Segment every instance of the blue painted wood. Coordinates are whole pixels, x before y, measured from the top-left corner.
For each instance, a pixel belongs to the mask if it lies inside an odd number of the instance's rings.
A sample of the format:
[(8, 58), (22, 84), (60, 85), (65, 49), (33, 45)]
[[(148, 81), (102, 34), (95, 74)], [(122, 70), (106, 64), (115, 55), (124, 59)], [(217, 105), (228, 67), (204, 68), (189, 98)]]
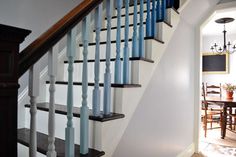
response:
[(162, 0), (157, 0), (156, 5), (156, 20), (159, 21), (161, 20), (161, 5), (162, 1), (161, 3)]
[(94, 71), (95, 79), (94, 77), (95, 84), (93, 92), (93, 115), (95, 116), (99, 116), (100, 114), (100, 92), (101, 94), (99, 87), (99, 80), (100, 58), (100, 37), (101, 23), (102, 9), (102, 5), (100, 5), (96, 8), (95, 15), (95, 20), (96, 38), (96, 45), (95, 58)]
[(123, 82), (124, 84), (128, 84), (129, 82), (129, 41), (128, 43), (129, 37), (129, 0), (125, 0), (125, 39), (124, 48), (124, 52), (123, 59), (124, 57), (123, 64)]
[(166, 4), (167, 8), (172, 8), (174, 5), (174, 0), (167, 0)]
[(116, 52), (115, 69), (115, 80), (114, 82), (118, 84), (119, 84), (123, 83), (121, 81), (121, 62), (120, 55), (121, 39), (121, 12), (122, 4), (122, 0), (117, 0), (116, 2), (118, 3), (116, 4), (117, 10), (117, 24), (116, 41)]
[(146, 37), (150, 37), (152, 35), (151, 32), (151, 23), (150, 8), (150, 0), (147, 0), (147, 4), (146, 2), (147, 6), (147, 10), (146, 23)]
[(133, 0), (134, 8), (133, 23), (133, 30), (132, 45), (132, 56), (135, 57), (139, 57), (138, 47), (138, 43), (137, 28), (137, 19), (138, 21), (137, 14), (137, 0)]
[(111, 46), (111, 0), (106, 0), (106, 7), (107, 25), (107, 33), (106, 50), (106, 67), (104, 77), (104, 100), (103, 111), (105, 115), (109, 115), (111, 112), (111, 79), (110, 64)]
[(67, 48), (68, 66), (68, 77), (67, 96), (67, 127), (65, 131), (66, 132), (65, 136), (66, 146), (65, 144), (66, 157), (74, 157), (74, 131), (72, 119), (73, 117), (73, 66), (75, 54), (76, 46), (76, 28), (73, 28), (67, 35)]
[(89, 109), (87, 103), (87, 99), (88, 81), (88, 65), (87, 61), (88, 61), (87, 57), (88, 53), (89, 35), (90, 27), (90, 15), (88, 15), (82, 22), (82, 31), (83, 49), (83, 61), (82, 80), (82, 103), (80, 119), (80, 153), (85, 155), (86, 154), (88, 153), (88, 146), (89, 134), (88, 136), (89, 128), (89, 115), (88, 111)]
[(162, 19), (163, 21), (166, 20), (167, 16), (165, 15), (167, 15), (166, 12), (166, 0), (162, 0), (162, 4), (161, 8), (162, 12)]
[(152, 3), (152, 14), (151, 29), (152, 31), (151, 32), (153, 37), (155, 37), (156, 33), (156, 4), (155, 6), (156, 2), (155, 4), (156, 0), (153, 0)]
[(140, 57), (144, 57), (144, 30), (143, 23), (144, 19), (143, 21), (144, 17), (144, 1), (142, 0), (140, 0), (140, 19), (139, 34), (139, 55)]
[(157, 21), (162, 21), (166, 20), (167, 16), (166, 18), (166, 0), (157, 0), (157, 8), (156, 6), (157, 10), (156, 13)]

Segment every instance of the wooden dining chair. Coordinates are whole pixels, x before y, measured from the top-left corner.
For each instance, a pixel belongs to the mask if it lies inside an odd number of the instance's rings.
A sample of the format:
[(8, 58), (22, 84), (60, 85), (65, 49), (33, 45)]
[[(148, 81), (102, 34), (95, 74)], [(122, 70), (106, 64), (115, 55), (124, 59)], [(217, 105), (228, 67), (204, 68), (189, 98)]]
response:
[(210, 110), (208, 106), (209, 104), (206, 100), (206, 94), (205, 90), (204, 83), (202, 83), (202, 98), (203, 96), (202, 105), (202, 113), (201, 111), (203, 123), (204, 133), (205, 138), (207, 135), (207, 128), (208, 130), (207, 124), (210, 123), (211, 123), (211, 130), (212, 128), (212, 122), (216, 121), (212, 117), (217, 115), (220, 116), (220, 128), (222, 124), (222, 112), (221, 110), (217, 110), (215, 111), (211, 109)]
[(210, 84), (206, 83), (206, 96), (217, 96), (221, 97), (222, 95), (221, 83), (218, 84), (220, 85), (212, 85), (214, 84), (208, 85)]
[[(210, 84), (206, 83), (205, 90), (206, 96), (213, 96), (222, 97), (222, 92), (221, 83), (217, 84)], [(223, 103), (219, 103), (211, 102), (209, 103), (208, 104), (208, 108), (213, 111), (218, 111), (223, 112), (223, 107), (222, 109)], [(217, 118), (216, 115), (215, 117), (211, 117), (213, 118)], [(219, 120), (219, 116), (218, 118), (218, 122), (220, 122)], [(212, 122), (211, 124), (211, 129), (212, 127)]]
[[(212, 84), (207, 84), (206, 82), (206, 96), (217, 96), (222, 97), (222, 92), (221, 83), (220, 83), (216, 85)], [(222, 111), (223, 113), (223, 107), (222, 109), (223, 104), (221, 103), (208, 103), (208, 108), (209, 108), (213, 111)], [(227, 120), (228, 121), (231, 131), (232, 129), (232, 127), (233, 123), (232, 125), (234, 118), (229, 116), (228, 115)], [(232, 108), (228, 108), (227, 111), (228, 114), (231, 115), (232, 115)], [(211, 126), (212, 128), (212, 124), (211, 122)]]

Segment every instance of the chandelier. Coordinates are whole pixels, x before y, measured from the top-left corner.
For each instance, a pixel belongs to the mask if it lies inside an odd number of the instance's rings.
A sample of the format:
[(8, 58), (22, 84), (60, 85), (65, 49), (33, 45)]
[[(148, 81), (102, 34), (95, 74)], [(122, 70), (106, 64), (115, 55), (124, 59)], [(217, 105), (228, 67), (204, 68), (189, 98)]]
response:
[(215, 22), (219, 24), (224, 24), (224, 28), (223, 33), (224, 39), (223, 37), (224, 41), (224, 45), (220, 46), (219, 47), (216, 43), (212, 46), (211, 47), (212, 52), (215, 53), (219, 54), (226, 53), (232, 54), (232, 53), (236, 52), (236, 45), (232, 45), (229, 41), (226, 45), (226, 32), (227, 32), (225, 28), (225, 24), (228, 23), (233, 22), (234, 20), (234, 18), (224, 17), (226, 18), (221, 18), (216, 20)]

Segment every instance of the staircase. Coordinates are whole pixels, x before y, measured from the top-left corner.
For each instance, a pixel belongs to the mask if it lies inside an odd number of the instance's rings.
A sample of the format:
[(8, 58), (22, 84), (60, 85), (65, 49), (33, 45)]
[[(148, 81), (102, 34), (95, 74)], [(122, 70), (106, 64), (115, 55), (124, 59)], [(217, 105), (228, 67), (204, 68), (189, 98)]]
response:
[[(39, 152), (51, 157), (56, 156), (60, 157), (65, 156), (82, 156), (93, 157), (104, 156), (111, 157), (117, 146), (137, 106), (143, 95), (155, 69), (157, 66), (179, 21), (179, 14), (173, 7), (174, 1), (145, 1), (139, 0), (138, 5), (136, 0), (129, 4), (129, 0), (124, 1), (123, 6), (120, 0), (114, 1), (115, 5), (114, 8), (111, 0), (106, 0), (103, 4), (97, 1), (93, 5), (94, 11), (88, 15), (77, 25), (73, 25), (67, 33), (67, 45), (62, 51), (55, 48), (56, 46), (50, 48), (48, 56), (48, 65), (40, 78), (40, 71), (36, 65), (30, 67), (29, 86), (28, 93), (30, 97), (30, 101), (24, 105), (25, 109), (25, 128), (18, 128), (18, 144), (30, 147), (29, 152), (30, 156), (33, 157)], [(84, 2), (76, 9), (86, 6), (86, 2)], [(22, 103), (27, 101), (28, 97), (23, 97)], [(142, 42), (144, 47), (140, 47)], [(22, 53), (22, 58), (26, 56)], [(31, 48), (26, 49), (25, 53)], [(137, 43), (133, 43), (136, 39)], [(40, 96), (40, 100), (36, 99)], [(20, 71), (20, 74), (25, 73)]]

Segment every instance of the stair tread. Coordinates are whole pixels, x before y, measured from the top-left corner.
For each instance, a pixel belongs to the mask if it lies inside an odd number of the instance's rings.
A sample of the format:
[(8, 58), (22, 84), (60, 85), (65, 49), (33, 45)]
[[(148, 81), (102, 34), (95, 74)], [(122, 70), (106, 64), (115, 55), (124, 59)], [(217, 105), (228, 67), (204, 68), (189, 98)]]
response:
[[(92, 46), (96, 45), (96, 42), (92, 42), (87, 45)], [(164, 41), (158, 39), (154, 39), (157, 41), (163, 44), (164, 44)], [(107, 42), (106, 41), (102, 41), (101, 43), (100, 41), (100, 45), (106, 44)], [(117, 42), (116, 40), (112, 40), (111, 43), (113, 43), (113, 44)], [(124, 38), (123, 40), (122, 38), (121, 42), (125, 42)], [(82, 45), (84, 44), (79, 44), (80, 47), (84, 46)], [(149, 38), (149, 37), (145, 37), (144, 41), (145, 40), (147, 39), (145, 38)], [(133, 40), (131, 39), (128, 40), (129, 42)]]
[[(129, 58), (132, 62), (133, 61), (141, 60), (147, 62), (154, 63), (154, 61), (153, 60), (142, 57), (131, 57)], [(83, 60), (75, 60), (74, 63), (83, 63)], [(95, 59), (91, 59), (89, 60), (87, 61), (89, 62), (95, 62)], [(100, 62), (104, 62), (107, 60), (105, 59), (100, 59)], [(114, 61), (117, 59), (115, 58), (111, 58), (110, 61)], [(68, 63), (68, 61), (64, 61), (64, 63)], [(119, 58), (122, 60), (123, 60), (123, 58)]]
[[(38, 132), (37, 133), (37, 151), (43, 154), (46, 154), (48, 145), (47, 146), (48, 140), (48, 135)], [(20, 128), (22, 129), (18, 129), (18, 142), (28, 147), (29, 147), (29, 143), (30, 139), (29, 140), (30, 134), (30, 129), (24, 128)], [(80, 147), (79, 145), (75, 145), (75, 157), (99, 157), (104, 155), (105, 153), (106, 152), (96, 150), (94, 149), (89, 149), (89, 153), (87, 155), (83, 155), (79, 153), (80, 151)], [(55, 146), (57, 154), (57, 157), (65, 157), (65, 141), (61, 139), (57, 138), (55, 138)]]
[(154, 40), (160, 43), (164, 44), (164, 41), (162, 41), (158, 39), (154, 38), (156, 37), (151, 36), (149, 37), (145, 37), (145, 40), (151, 40), (149, 39)]
[[(134, 88), (141, 87), (141, 85), (139, 84), (121, 84), (111, 83), (111, 87), (122, 88)], [(68, 83), (68, 81), (56, 81), (56, 84), (60, 84), (67, 85)], [(73, 82), (73, 85), (82, 85), (82, 82)], [(94, 86), (94, 83), (90, 82), (89, 84), (88, 82), (88, 86)], [(99, 83), (100, 86), (104, 86), (104, 83)], [(49, 81), (46, 81), (47, 84), (49, 84)]]
[(165, 21), (161, 20), (157, 20), (156, 22), (158, 23), (161, 22), (165, 23), (167, 25), (172, 28), (173, 27), (168, 21), (164, 20)]
[[(123, 114), (116, 113), (112, 113), (109, 115), (103, 115), (102, 111), (101, 113), (102, 114), (98, 117), (92, 115), (92, 111), (93, 110), (89, 109), (89, 119), (92, 120), (96, 121), (103, 122), (119, 119), (123, 118), (126, 116)], [(60, 114), (67, 115), (67, 107), (66, 105), (56, 104), (55, 105), (55, 113)], [(49, 110), (49, 104), (48, 102), (45, 102), (41, 103), (37, 103), (37, 109), (40, 110), (48, 112)], [(80, 115), (80, 108), (78, 107), (73, 107), (73, 115), (74, 117), (78, 117), (79, 119)], [(30, 105), (28, 104), (26, 104), (25, 107), (30, 108)]]

